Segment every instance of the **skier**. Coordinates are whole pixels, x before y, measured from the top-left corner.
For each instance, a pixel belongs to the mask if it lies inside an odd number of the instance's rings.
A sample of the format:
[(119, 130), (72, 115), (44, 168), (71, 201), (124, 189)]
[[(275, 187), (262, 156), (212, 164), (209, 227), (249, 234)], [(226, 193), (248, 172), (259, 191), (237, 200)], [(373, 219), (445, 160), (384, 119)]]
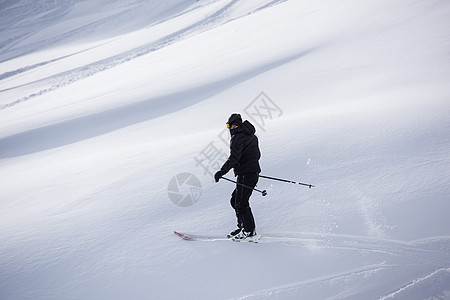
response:
[(223, 175), (228, 173), (230, 169), (234, 168), (234, 173), (237, 178), (237, 182), (243, 185), (237, 185), (232, 193), (230, 202), (236, 214), (238, 228), (232, 231), (228, 236), (229, 238), (242, 239), (256, 235), (254, 218), (249, 203), (249, 199), (252, 193), (253, 189), (256, 185), (261, 171), (259, 161), (261, 155), (258, 143), (258, 139), (255, 135), (255, 127), (248, 121), (243, 122), (240, 114), (234, 113), (229, 118), (226, 124), (229, 129), (231, 134), (230, 149), (230, 156), (220, 169), (214, 176), (217, 183)]

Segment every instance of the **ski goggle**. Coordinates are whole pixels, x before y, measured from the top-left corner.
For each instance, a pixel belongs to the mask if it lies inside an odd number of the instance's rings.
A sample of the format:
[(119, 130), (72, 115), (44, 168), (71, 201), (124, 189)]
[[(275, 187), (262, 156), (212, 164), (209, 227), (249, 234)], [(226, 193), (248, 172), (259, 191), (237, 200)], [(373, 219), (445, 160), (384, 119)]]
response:
[[(229, 123), (226, 123), (227, 128), (229, 129), (234, 125), (230, 125)], [(238, 127), (237, 124), (236, 127)]]

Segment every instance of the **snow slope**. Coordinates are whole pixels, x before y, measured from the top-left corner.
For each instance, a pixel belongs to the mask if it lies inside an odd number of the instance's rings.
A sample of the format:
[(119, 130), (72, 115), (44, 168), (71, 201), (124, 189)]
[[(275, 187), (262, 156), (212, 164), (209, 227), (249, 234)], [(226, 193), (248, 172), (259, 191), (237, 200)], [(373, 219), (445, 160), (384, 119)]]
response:
[[(450, 299), (450, 157), (449, 116), (450, 39), (448, 35), (450, 6), (446, 1), (266, 0), (163, 0), (29, 1), (0, 1), (0, 269), (0, 299)], [(261, 240), (259, 244), (224, 241), (187, 242), (174, 235), (172, 230), (222, 237), (236, 226), (228, 198), (234, 186), (222, 180), (216, 185), (211, 176), (227, 153), (225, 122), (236, 111), (256, 125), (262, 153), (262, 174), (315, 184), (314, 188), (260, 179), (258, 189), (267, 190), (267, 197), (254, 192), (251, 202)], [(181, 180), (179, 194), (196, 203), (173, 204), (176, 179)], [(183, 173), (199, 180), (183, 183)]]

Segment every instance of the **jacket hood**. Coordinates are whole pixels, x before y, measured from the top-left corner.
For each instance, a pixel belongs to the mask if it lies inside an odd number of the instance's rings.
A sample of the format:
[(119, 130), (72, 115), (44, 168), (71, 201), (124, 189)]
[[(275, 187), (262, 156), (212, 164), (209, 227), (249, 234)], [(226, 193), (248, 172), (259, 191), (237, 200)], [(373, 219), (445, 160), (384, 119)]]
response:
[(240, 127), (241, 127), (243, 131), (249, 134), (255, 134), (256, 130), (254, 126), (247, 120), (245, 121), (244, 121)]
[(230, 132), (231, 136), (232, 136), (238, 133), (244, 132), (244, 133), (252, 135), (255, 134), (256, 130), (254, 126), (248, 121), (246, 119), (241, 125), (236, 128), (232, 129), (230, 129)]

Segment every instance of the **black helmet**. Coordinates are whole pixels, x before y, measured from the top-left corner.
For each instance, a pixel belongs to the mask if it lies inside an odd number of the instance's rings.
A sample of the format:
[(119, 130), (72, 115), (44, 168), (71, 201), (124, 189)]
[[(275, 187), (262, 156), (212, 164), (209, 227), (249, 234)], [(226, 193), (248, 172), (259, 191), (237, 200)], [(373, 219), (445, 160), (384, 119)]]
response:
[(236, 125), (238, 126), (242, 124), (242, 119), (240, 114), (234, 113), (229, 118), (227, 124), (228, 127), (231, 127), (232, 125)]

